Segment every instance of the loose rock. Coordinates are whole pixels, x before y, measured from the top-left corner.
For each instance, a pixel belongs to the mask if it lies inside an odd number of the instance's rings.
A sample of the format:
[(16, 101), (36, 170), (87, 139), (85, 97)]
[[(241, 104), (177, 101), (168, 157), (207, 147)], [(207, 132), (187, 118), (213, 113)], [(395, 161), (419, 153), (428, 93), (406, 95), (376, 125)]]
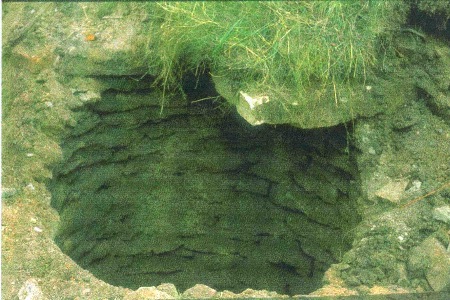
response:
[(196, 284), (195, 286), (191, 288), (186, 290), (182, 295), (182, 296), (187, 298), (204, 299), (211, 298), (215, 296), (216, 296), (217, 291), (205, 285), (201, 284)]
[(448, 253), (443, 245), (434, 237), (430, 237), (425, 240), (411, 252), (408, 267), (410, 272), (425, 273), (425, 276), (429, 284), (434, 291), (450, 291), (450, 253)]
[(38, 284), (37, 280), (30, 278), (23, 285), (19, 291), (18, 296), (19, 300), (39, 300), (44, 299), (42, 292), (39, 287)]
[(445, 206), (438, 207), (433, 210), (433, 218), (439, 221), (441, 221), (450, 224), (450, 206), (447, 205)]
[(243, 298), (266, 298), (283, 297), (275, 292), (271, 292), (266, 290), (259, 290), (247, 289), (240, 294)]
[(167, 293), (160, 290), (153, 286), (154, 287), (142, 287), (137, 290), (132, 292), (128, 294), (124, 297), (124, 300), (132, 300), (153, 299), (174, 299), (175, 297), (170, 295)]
[(374, 194), (380, 198), (388, 200), (392, 202), (396, 203), (401, 200), (403, 194), (407, 185), (408, 185), (408, 180), (404, 179), (400, 179), (402, 180), (392, 181), (390, 182), (385, 185)]
[(170, 283), (164, 283), (157, 286), (157, 289), (170, 295), (170, 296), (177, 297), (178, 297), (178, 292), (175, 285)]

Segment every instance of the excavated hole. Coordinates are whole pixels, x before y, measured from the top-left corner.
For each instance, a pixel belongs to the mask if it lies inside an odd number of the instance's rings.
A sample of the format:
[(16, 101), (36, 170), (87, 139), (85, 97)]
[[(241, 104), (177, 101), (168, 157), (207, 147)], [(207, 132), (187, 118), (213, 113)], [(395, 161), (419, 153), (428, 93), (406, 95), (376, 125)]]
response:
[[(429, 34), (439, 38), (448, 39), (450, 36), (450, 21), (447, 13), (444, 8), (438, 9), (432, 14), (427, 13), (419, 9), (417, 4), (413, 3), (407, 19), (407, 25), (413, 28), (419, 28)], [(438, 8), (440, 4), (436, 4), (436, 8)]]
[(60, 248), (81, 266), (108, 283), (133, 289), (167, 282), (174, 283), (180, 292), (200, 282), (216, 289), (240, 292), (246, 288), (271, 290), (290, 295), (308, 293), (320, 287), (324, 272), (350, 248), (352, 230), (360, 220), (355, 200), (359, 197), (357, 174), (348, 132), (343, 126), (324, 130), (305, 131), (287, 126), (251, 126), (235, 113), (223, 114), (214, 92), (207, 94), (215, 100), (194, 101), (197, 97), (206, 98), (204, 91), (188, 90), (188, 97), (174, 96), (166, 102), (161, 114), (162, 91), (140, 87), (124, 88), (124, 81), (135, 84), (130, 78), (118, 77), (116, 87), (112, 78), (107, 79), (110, 88), (102, 92), (101, 101), (85, 105), (72, 113), (77, 122), (62, 142), (63, 160), (54, 170), (53, 180), (49, 185), (52, 195), (52, 204), (59, 212), (61, 219), (59, 231), (55, 239)]

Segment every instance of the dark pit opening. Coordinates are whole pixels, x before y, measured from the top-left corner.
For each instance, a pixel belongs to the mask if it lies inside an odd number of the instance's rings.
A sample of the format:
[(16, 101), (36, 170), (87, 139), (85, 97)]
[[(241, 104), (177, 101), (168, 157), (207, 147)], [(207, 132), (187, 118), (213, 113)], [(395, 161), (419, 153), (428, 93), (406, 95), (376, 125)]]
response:
[(116, 87), (110, 77), (100, 101), (88, 103), (72, 112), (77, 124), (71, 128), (62, 143), (63, 161), (54, 169), (53, 180), (48, 186), (52, 193), (52, 204), (60, 213), (60, 227), (55, 239), (60, 248), (81, 266), (108, 283), (133, 289), (169, 282), (175, 284), (180, 292), (200, 282), (216, 289), (240, 292), (248, 288), (271, 290), (286, 294), (305, 294), (321, 287), (323, 274), (332, 263), (336, 263), (350, 247), (353, 229), (360, 220), (355, 202), (359, 194), (357, 172), (347, 128), (343, 126), (327, 129), (306, 131), (286, 126), (251, 126), (235, 113), (224, 114), (212, 105), (195, 105), (195, 95), (167, 98), (161, 114), (162, 91), (140, 87), (129, 90), (123, 86), (123, 80), (133, 80), (120, 77)]
[(435, 3), (431, 2), (427, 5), (423, 6), (430, 11), (427, 12), (419, 8), (417, 3), (411, 3), (411, 9), (408, 15), (407, 21), (407, 25), (414, 27), (419, 28), (425, 32), (436, 37), (440, 37), (446, 39), (450, 39), (450, 22), (448, 10), (448, 7), (443, 7), (448, 4), (443, 2), (441, 3)]

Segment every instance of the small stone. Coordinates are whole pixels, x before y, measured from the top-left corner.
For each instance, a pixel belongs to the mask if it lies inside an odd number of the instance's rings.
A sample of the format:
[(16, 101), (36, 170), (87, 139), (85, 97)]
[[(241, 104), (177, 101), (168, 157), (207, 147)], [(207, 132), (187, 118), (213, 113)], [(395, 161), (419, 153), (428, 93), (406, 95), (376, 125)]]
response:
[(35, 155), (32, 153), (27, 153), (26, 156), (28, 157), (32, 157)]
[(238, 294), (243, 298), (271, 298), (280, 297), (280, 295), (275, 292), (270, 292), (266, 290), (260, 290), (247, 289), (242, 292), (242, 293)]
[(30, 183), (25, 187), (30, 190), (35, 190), (35, 188), (32, 183)]
[(446, 250), (441, 243), (434, 239), (432, 243), (434, 244), (430, 246), (431, 264), (429, 269), (426, 274), (427, 280), (434, 291), (450, 291), (450, 254)]
[(413, 187), (417, 189), (418, 191), (421, 187), (422, 182), (418, 180), (414, 180), (412, 183)]
[(79, 99), (83, 102), (95, 102), (101, 99), (101, 95), (98, 92), (88, 91), (84, 93), (82, 93), (79, 95)]
[(409, 258), (408, 267), (409, 271), (417, 274), (424, 273), (427, 281), (434, 291), (446, 291), (450, 290), (450, 255), (442, 244), (434, 237), (431, 237), (426, 239), (418, 246), (412, 250)]
[(53, 103), (49, 101), (48, 101), (44, 103), (46, 104), (45, 105), (50, 108), (53, 107)]
[(152, 299), (172, 299), (176, 298), (164, 292), (157, 289), (157, 288), (153, 286), (151, 287), (141, 287), (137, 290), (129, 293), (125, 295), (124, 300), (133, 300)]
[(34, 227), (33, 230), (36, 232), (41, 233), (43, 230), (42, 229), (38, 227)]
[(182, 295), (182, 296), (187, 298), (204, 299), (211, 298), (215, 296), (217, 292), (217, 291), (205, 285), (201, 284), (196, 284), (195, 286), (191, 288), (186, 290)]
[(438, 207), (433, 210), (433, 218), (439, 221), (441, 221), (450, 224), (450, 206), (448, 205), (444, 206)]
[(89, 288), (87, 288), (82, 291), (83, 295), (88, 295), (91, 291), (91, 289)]
[(376, 154), (376, 152), (374, 148), (373, 147), (369, 147), (368, 152), (369, 154), (374, 155)]
[[(411, 193), (419, 191), (421, 188), (421, 186), (422, 182), (418, 180), (416, 180), (412, 181), (412, 185), (408, 190), (409, 193)], [(415, 167), (413, 164), (413, 168), (416, 168), (418, 167)]]
[(39, 287), (38, 284), (37, 280), (30, 278), (23, 285), (19, 291), (18, 296), (19, 300), (39, 300), (44, 299), (42, 292)]
[(164, 283), (157, 286), (157, 289), (170, 295), (174, 297), (178, 297), (178, 292), (175, 285), (170, 283)]
[(400, 201), (401, 200), (406, 187), (408, 184), (408, 180), (404, 179), (400, 179), (402, 180), (397, 180), (389, 182), (376, 192), (375, 195), (383, 199), (396, 203)]
[(251, 110), (252, 110), (257, 106), (261, 105), (270, 101), (268, 96), (251, 96), (242, 91), (240, 91), (240, 94), (242, 97), (248, 104)]

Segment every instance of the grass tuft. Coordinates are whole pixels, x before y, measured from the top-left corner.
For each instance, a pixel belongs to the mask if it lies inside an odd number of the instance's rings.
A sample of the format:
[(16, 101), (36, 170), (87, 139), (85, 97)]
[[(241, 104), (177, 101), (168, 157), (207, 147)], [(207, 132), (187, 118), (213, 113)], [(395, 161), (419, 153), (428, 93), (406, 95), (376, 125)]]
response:
[(231, 1), (209, 2), (164, 2), (150, 4), (154, 19), (158, 22), (158, 27), (152, 38), (153, 55), (158, 60), (159, 80), (166, 90), (177, 89), (183, 72), (199, 72), (207, 68), (214, 76), (226, 76), (236, 82), (236, 90), (262, 89), (281, 99), (288, 94), (304, 101), (313, 101), (305, 95), (306, 91), (313, 89), (331, 89), (336, 99), (341, 89), (348, 88), (349, 84), (363, 84), (367, 77), (370, 69), (376, 64), (377, 38), (389, 31), (400, 23), (396, 13), (396, 1), (362, 1), (235, 2)]

